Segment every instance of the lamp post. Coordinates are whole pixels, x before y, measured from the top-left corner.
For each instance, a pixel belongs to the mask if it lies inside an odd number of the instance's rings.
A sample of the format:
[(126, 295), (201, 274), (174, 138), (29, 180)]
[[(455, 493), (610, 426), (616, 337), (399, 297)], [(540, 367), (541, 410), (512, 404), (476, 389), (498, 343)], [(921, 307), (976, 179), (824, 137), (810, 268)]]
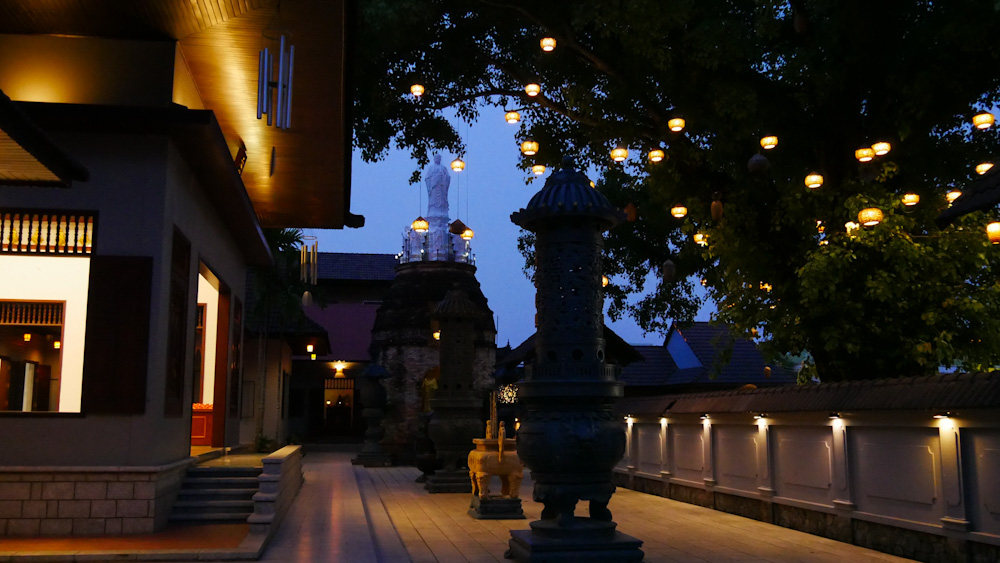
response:
[[(625, 435), (620, 421), (613, 413), (614, 401), (623, 395), (623, 384), (617, 380), (617, 367), (606, 365), (603, 332), (602, 252), (604, 231), (624, 220), (624, 213), (613, 207), (601, 192), (591, 188), (587, 177), (574, 169), (572, 159), (566, 158), (560, 171), (552, 174), (526, 207), (510, 215), (512, 222), (536, 234), (537, 331), (534, 363), (526, 369), (525, 380), (519, 385), (518, 397), (523, 407), (517, 438), (518, 456), (532, 472), (535, 500), (544, 504), (540, 520), (530, 523), (531, 530), (512, 530), (507, 556), (522, 561), (642, 561), (641, 541), (617, 531), (607, 506), (615, 489), (611, 471), (625, 452)], [(577, 502), (589, 501), (589, 518), (573, 516)]]

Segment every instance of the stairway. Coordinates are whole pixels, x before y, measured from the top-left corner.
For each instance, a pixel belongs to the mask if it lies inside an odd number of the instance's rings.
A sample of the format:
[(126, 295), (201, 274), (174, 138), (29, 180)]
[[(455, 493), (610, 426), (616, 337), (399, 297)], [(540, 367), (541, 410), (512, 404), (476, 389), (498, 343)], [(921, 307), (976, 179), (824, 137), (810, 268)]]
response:
[(189, 469), (185, 477), (169, 518), (170, 522), (245, 522), (254, 510), (253, 495), (258, 492), (258, 477), (263, 470), (259, 467), (204, 467), (196, 466)]

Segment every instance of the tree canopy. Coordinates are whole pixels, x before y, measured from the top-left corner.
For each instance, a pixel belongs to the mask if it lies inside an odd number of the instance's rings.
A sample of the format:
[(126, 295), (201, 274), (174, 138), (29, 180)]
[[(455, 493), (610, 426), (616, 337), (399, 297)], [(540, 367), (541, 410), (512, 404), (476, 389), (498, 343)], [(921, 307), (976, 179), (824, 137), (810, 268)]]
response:
[[(998, 216), (995, 211), (973, 213), (942, 229), (933, 220), (948, 205), (945, 194), (979, 177), (974, 166), (1000, 156), (997, 128), (975, 129), (972, 116), (995, 107), (1000, 93), (1000, 3), (981, 0), (863, 2), (855, 0), (658, 0), (550, 1), (374, 0), (360, 3), (355, 66), (355, 143), (366, 160), (378, 160), (392, 147), (410, 150), (421, 166), (427, 161), (427, 145), (462, 154), (462, 140), (441, 111), (453, 107), (463, 119), (502, 119), (507, 109), (520, 112), (520, 138), (534, 138), (541, 145), (536, 155), (522, 157), (521, 166), (557, 165), (565, 154), (601, 172), (596, 186), (615, 204), (634, 210), (634, 219), (607, 234), (605, 269), (614, 281), (607, 289), (612, 315), (632, 314), (643, 329), (658, 330), (693, 317), (701, 301), (696, 288), (699, 279), (720, 308), (716, 318), (762, 340), (774, 354), (809, 352), (823, 381), (924, 373), (944, 364), (979, 369), (1000, 363), (1000, 247), (991, 247), (983, 227)], [(875, 226), (847, 229), (863, 208), (877, 207), (885, 217)], [(890, 151), (862, 164), (854, 151), (885, 141)], [(613, 162), (610, 151), (619, 144), (630, 152), (624, 163)], [(810, 172), (823, 175), (822, 186), (812, 189), (804, 182)], [(557, 40), (554, 51), (543, 52), (538, 41), (545, 36)], [(777, 136), (777, 146), (767, 151), (759, 141), (765, 135)], [(665, 151), (659, 163), (646, 158), (652, 148)], [(920, 196), (916, 206), (902, 204), (907, 192)], [(677, 204), (688, 208), (683, 219), (670, 215)], [(540, 84), (540, 95), (526, 95), (527, 83)], [(417, 98), (409, 90), (418, 82), (426, 91)], [(682, 130), (671, 130), (675, 117), (686, 121)], [(692, 240), (695, 233), (708, 236), (703, 247)]]

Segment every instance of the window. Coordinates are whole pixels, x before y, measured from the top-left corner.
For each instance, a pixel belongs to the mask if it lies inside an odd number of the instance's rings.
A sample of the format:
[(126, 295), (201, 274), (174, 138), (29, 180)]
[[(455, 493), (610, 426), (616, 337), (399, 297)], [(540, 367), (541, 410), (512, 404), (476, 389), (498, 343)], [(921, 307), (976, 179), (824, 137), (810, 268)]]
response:
[(0, 301), (0, 411), (42, 412), (59, 410), (59, 386), (62, 360), (63, 316), (65, 302)]

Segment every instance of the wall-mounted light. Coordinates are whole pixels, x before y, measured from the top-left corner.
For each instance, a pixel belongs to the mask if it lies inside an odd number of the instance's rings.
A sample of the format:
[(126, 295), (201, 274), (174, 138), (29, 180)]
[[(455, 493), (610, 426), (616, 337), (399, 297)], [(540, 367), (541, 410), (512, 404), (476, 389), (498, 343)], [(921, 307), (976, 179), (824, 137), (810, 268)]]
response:
[(57, 350), (61, 349), (61, 341), (57, 340), (53, 342), (53, 348)]
[(710, 415), (706, 413), (700, 416), (700, 419), (704, 421), (710, 419)]
[(933, 414), (933, 418), (936, 419), (947, 419), (954, 415), (949, 411), (941, 411)]
[(838, 412), (831, 412), (828, 416), (828, 418), (832, 420), (841, 418), (841, 414)]
[(663, 417), (662, 416), (659, 420), (660, 424), (662, 425), (666, 425), (668, 421), (667, 422), (667, 418)]
[(756, 420), (761, 420), (766, 418), (768, 416), (764, 413), (757, 413), (752, 416)]
[(30, 333), (25, 333), (24, 332), (23, 337), (24, 342), (30, 342), (32, 337), (32, 334)]
[(314, 350), (314, 345), (312, 344), (307, 344), (306, 349), (307, 353), (312, 353)]
[(434, 340), (440, 340), (441, 335), (441, 331), (439, 330), (435, 330), (432, 334)]
[(315, 353), (311, 353), (313, 354), (310, 354), (310, 359), (312, 360), (316, 360), (317, 356)]
[(344, 370), (346, 368), (346, 364), (342, 361), (338, 361), (334, 363), (334, 366), (335, 370), (339, 372)]

